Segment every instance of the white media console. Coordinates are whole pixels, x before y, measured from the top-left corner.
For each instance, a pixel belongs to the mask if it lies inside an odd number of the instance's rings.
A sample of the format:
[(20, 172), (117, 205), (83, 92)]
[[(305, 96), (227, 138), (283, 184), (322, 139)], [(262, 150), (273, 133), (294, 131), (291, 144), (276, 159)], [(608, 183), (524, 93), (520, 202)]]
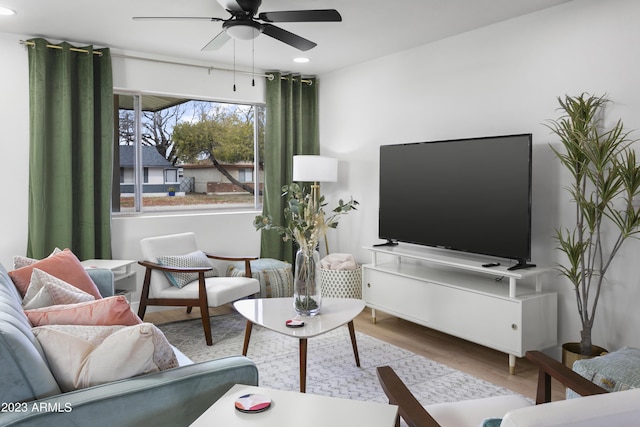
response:
[[(542, 291), (542, 275), (550, 269), (536, 267), (511, 271), (506, 266), (482, 267), (482, 260), (473, 256), (451, 255), (447, 252), (401, 244), (397, 246), (366, 247), (372, 254), (372, 263), (363, 265), (362, 294), (366, 304), (372, 309), (372, 319), (375, 324), (377, 309), (404, 319), (509, 354), (509, 372), (514, 374), (516, 357), (523, 357), (526, 351), (546, 349), (557, 344), (557, 293)], [(525, 283), (527, 278), (533, 279), (534, 283)]]

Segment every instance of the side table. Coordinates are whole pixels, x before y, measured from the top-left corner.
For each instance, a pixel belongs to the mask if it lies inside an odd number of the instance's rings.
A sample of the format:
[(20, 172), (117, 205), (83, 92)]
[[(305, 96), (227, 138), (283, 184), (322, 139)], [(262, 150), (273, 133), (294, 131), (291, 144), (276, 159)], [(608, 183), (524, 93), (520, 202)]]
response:
[(136, 271), (131, 268), (138, 262), (134, 260), (119, 260), (97, 259), (89, 259), (80, 262), (86, 269), (91, 268), (101, 268), (111, 270), (114, 274), (114, 286), (116, 295), (125, 295), (131, 303), (131, 293), (135, 292), (137, 288), (136, 277)]
[[(224, 426), (300, 427), (355, 426), (380, 427), (391, 427), (396, 424), (398, 406), (381, 403), (369, 402), (287, 391), (236, 384), (197, 419), (190, 427), (202, 427), (215, 425)], [(261, 394), (271, 398), (272, 406), (263, 412), (255, 413), (243, 413), (235, 409), (235, 400), (247, 394)]]

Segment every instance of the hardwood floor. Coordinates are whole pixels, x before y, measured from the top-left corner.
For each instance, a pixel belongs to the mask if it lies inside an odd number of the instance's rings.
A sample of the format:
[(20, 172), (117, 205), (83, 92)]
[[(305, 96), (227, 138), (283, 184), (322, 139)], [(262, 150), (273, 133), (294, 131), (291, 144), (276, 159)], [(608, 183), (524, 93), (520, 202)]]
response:
[[(377, 310), (377, 323), (373, 324), (371, 320), (370, 309), (366, 309), (353, 320), (356, 330), (469, 374), (512, 390), (531, 398), (535, 398), (538, 370), (524, 358), (517, 359), (515, 376), (508, 373), (508, 356), (503, 353), (459, 339), (395, 317)], [(194, 308), (191, 314), (186, 314), (184, 309), (167, 310), (147, 313), (144, 320), (157, 324), (192, 318), (200, 318), (199, 309)], [(564, 388), (554, 380), (552, 391), (554, 400), (564, 399)], [(234, 310), (229, 306), (209, 310), (212, 316), (224, 314)]]

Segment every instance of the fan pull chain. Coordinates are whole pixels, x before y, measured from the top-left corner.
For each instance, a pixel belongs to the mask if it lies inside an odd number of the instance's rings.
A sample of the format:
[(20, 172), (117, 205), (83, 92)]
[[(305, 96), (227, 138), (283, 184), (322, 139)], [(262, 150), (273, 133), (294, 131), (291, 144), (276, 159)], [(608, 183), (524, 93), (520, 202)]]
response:
[(255, 39), (256, 38), (252, 39), (252, 87), (255, 87)]
[(234, 38), (233, 40), (233, 90), (235, 93), (236, 89), (236, 42)]

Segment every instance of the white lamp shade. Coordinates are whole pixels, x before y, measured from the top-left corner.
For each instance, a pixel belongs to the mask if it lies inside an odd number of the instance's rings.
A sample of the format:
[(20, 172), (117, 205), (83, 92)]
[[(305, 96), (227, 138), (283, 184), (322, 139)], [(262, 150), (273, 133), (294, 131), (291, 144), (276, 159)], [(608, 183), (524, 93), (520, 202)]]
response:
[(338, 173), (338, 159), (316, 155), (298, 155), (293, 157), (293, 181), (306, 182), (333, 182), (337, 181)]

